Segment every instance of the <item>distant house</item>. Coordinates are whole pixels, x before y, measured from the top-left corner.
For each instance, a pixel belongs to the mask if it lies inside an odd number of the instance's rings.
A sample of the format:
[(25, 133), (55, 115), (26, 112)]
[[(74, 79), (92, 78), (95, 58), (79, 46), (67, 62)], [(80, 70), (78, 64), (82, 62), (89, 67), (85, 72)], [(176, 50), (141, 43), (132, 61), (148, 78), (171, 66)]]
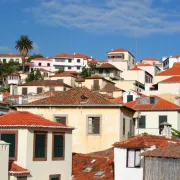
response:
[(166, 70), (173, 67), (174, 63), (180, 62), (180, 56), (178, 53), (178, 55), (166, 57), (163, 58), (163, 63), (162, 61), (163, 67), (163, 69)]
[(162, 68), (162, 62), (156, 59), (157, 58), (148, 57), (141, 60), (142, 63), (146, 63), (150, 64), (154, 66), (159, 66), (157, 67)]
[(33, 95), (38, 94), (49, 91), (65, 91), (71, 88), (72, 87), (60, 81), (56, 80), (36, 80), (29, 82), (16, 86), (12, 87), (13, 95), (26, 95), (31, 94)]
[(66, 124), (66, 125), (75, 127), (73, 134), (73, 152), (80, 153), (88, 153), (96, 151), (100, 151), (109, 148), (114, 142), (118, 140), (120, 141), (126, 139), (134, 134), (134, 129), (133, 118), (135, 111), (118, 103), (116, 104), (112, 102), (99, 93), (92, 91), (84, 87), (79, 88), (77, 87), (50, 97), (46, 98), (24, 105), (16, 105), (16, 108), (20, 111), (27, 111), (31, 112), (35, 114), (42, 114), (44, 117), (56, 122), (60, 122)]
[[(155, 177), (158, 170), (161, 171), (164, 171), (164, 169), (159, 169), (160, 166), (157, 166), (153, 167), (154, 164), (155, 166), (155, 162), (149, 162), (145, 167), (148, 170), (144, 170), (144, 159), (140, 154), (151, 149), (153, 145), (154, 146), (158, 146), (162, 147), (166, 146), (169, 142), (178, 142), (180, 141), (172, 138), (167, 138), (163, 136), (158, 136), (146, 134), (141, 134), (130, 138), (124, 141), (118, 142), (117, 142), (113, 145), (114, 147), (114, 167), (115, 176), (114, 180), (121, 180), (119, 179), (128, 180), (145, 180), (156, 180), (156, 178), (151, 178), (149, 179), (147, 178), (152, 176)], [(169, 166), (166, 167), (170, 169), (168, 170), (171, 171), (171, 165)], [(143, 173), (147, 171), (149, 174)], [(162, 178), (157, 178), (157, 180), (159, 180)], [(156, 171), (153, 171), (156, 167)], [(148, 169), (152, 169), (152, 171), (151, 171)], [(169, 179), (164, 179), (167, 180), (171, 180)], [(165, 163), (164, 166), (166, 166)], [(159, 175), (156, 176), (159, 177)]]
[(180, 144), (178, 141), (177, 143), (173, 142), (170, 141), (166, 146), (155, 148), (152, 150), (147, 151), (142, 153), (141, 156), (144, 156), (144, 180), (161, 180), (159, 179), (168, 180), (178, 180), (180, 176)]
[(126, 106), (133, 109), (139, 113), (138, 118), (136, 118), (135, 129), (135, 134), (147, 133), (152, 134), (159, 135), (159, 127), (161, 123), (166, 122), (171, 124), (173, 128), (178, 129), (180, 129), (180, 123), (179, 125), (180, 119), (180, 106), (179, 106), (159, 97), (155, 96), (144, 96), (146, 97), (137, 98), (139, 99), (123, 104)]
[(8, 75), (6, 80), (7, 84), (8, 85), (12, 84), (17, 85), (21, 84), (21, 77), (19, 73), (13, 73)]
[(42, 179), (45, 180), (66, 180), (71, 179), (72, 169), (72, 132), (73, 128), (62, 124), (50, 121), (38, 115), (35, 115), (28, 112), (20, 112), (14, 111), (0, 117), (0, 161), (1, 171), (0, 178), (4, 180), (15, 180), (23, 180), (29, 179), (38, 180)]

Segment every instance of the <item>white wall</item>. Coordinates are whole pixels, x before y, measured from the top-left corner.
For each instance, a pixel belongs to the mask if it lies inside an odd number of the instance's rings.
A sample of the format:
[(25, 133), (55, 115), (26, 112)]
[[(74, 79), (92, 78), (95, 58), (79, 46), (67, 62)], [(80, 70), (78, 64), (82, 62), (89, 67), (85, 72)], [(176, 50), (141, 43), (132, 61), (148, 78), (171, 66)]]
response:
[(180, 94), (180, 83), (159, 83), (158, 86), (158, 90), (159, 94), (166, 93), (176, 94)]
[(172, 125), (173, 128), (180, 130), (180, 122), (179, 113), (176, 111), (141, 111), (141, 115), (145, 115), (146, 117), (146, 127), (145, 129), (141, 129), (137, 128), (137, 120), (136, 123), (135, 135), (140, 134), (145, 132), (149, 134), (159, 135), (159, 116), (162, 115), (167, 115), (167, 122)]
[(115, 180), (143, 180), (143, 159), (141, 156), (141, 167), (139, 168), (128, 168), (126, 167), (127, 149), (123, 149), (115, 147), (114, 150), (114, 155), (115, 171)]
[(1, 141), (0, 142), (0, 179), (4, 180), (8, 180), (8, 175), (9, 169), (8, 171), (9, 167), (8, 169), (9, 165), (9, 144), (5, 143), (7, 142)]
[(127, 91), (123, 93), (123, 103), (127, 103), (127, 95), (133, 95), (133, 101), (137, 99), (138, 97), (137, 93), (132, 91)]

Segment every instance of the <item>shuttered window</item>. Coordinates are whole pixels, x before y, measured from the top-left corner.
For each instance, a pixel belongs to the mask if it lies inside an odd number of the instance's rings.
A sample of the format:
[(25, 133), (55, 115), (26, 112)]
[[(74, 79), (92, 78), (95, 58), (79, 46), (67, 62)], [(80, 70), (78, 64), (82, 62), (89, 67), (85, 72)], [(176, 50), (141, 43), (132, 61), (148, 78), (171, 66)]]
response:
[(88, 134), (100, 134), (100, 117), (88, 117)]
[(146, 128), (146, 116), (141, 116), (139, 119), (138, 128)]
[(10, 144), (9, 151), (9, 158), (15, 158), (16, 154), (16, 134), (7, 134), (9, 133), (5, 134), (1, 133), (3, 134), (0, 134), (0, 138), (1, 140), (6, 142)]
[(56, 116), (54, 117), (56, 122), (67, 125), (66, 119), (68, 118), (65, 116)]
[(53, 133), (53, 141), (52, 139), (53, 143), (53, 157), (52, 159), (56, 160), (60, 159), (64, 159), (64, 150), (65, 146), (64, 148), (65, 144), (64, 139), (64, 134), (58, 133)]
[(27, 95), (27, 88), (22, 88), (22, 93), (23, 95)]
[(46, 160), (47, 158), (47, 133), (45, 132), (35, 132), (34, 135), (34, 160)]
[(39, 87), (37, 89), (37, 94), (38, 94), (42, 93), (42, 89), (43, 88)]

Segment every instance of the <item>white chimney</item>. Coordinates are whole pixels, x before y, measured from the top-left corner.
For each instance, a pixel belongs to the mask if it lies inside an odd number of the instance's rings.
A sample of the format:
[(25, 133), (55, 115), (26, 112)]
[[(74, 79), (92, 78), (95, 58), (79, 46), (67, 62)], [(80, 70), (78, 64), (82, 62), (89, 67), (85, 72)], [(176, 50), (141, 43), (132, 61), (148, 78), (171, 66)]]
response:
[(160, 125), (160, 129), (159, 132), (160, 130), (160, 135), (164, 136), (168, 138), (171, 138), (172, 137), (172, 133), (171, 129), (172, 125), (168, 123), (164, 122), (165, 123), (161, 123)]
[(3, 142), (5, 141), (0, 141), (0, 166), (1, 168), (0, 179), (4, 180), (8, 180), (9, 164), (9, 143)]
[(1, 92), (0, 97), (0, 101), (3, 101), (3, 94)]
[(19, 100), (19, 104), (22, 104), (22, 96), (20, 96), (18, 100)]

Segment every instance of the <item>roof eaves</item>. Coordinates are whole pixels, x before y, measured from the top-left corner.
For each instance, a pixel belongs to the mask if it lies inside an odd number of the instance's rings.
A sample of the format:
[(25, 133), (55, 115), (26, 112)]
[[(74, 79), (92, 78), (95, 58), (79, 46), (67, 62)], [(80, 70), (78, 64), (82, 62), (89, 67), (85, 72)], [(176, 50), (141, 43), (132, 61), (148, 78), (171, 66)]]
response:
[(43, 128), (58, 129), (73, 129), (71, 130), (76, 129), (74, 127), (66, 126), (52, 126), (38, 125), (24, 125), (18, 124), (20, 125), (0, 125), (0, 128), (3, 128), (1, 127), (6, 128), (13, 128), (11, 127), (16, 128)]

